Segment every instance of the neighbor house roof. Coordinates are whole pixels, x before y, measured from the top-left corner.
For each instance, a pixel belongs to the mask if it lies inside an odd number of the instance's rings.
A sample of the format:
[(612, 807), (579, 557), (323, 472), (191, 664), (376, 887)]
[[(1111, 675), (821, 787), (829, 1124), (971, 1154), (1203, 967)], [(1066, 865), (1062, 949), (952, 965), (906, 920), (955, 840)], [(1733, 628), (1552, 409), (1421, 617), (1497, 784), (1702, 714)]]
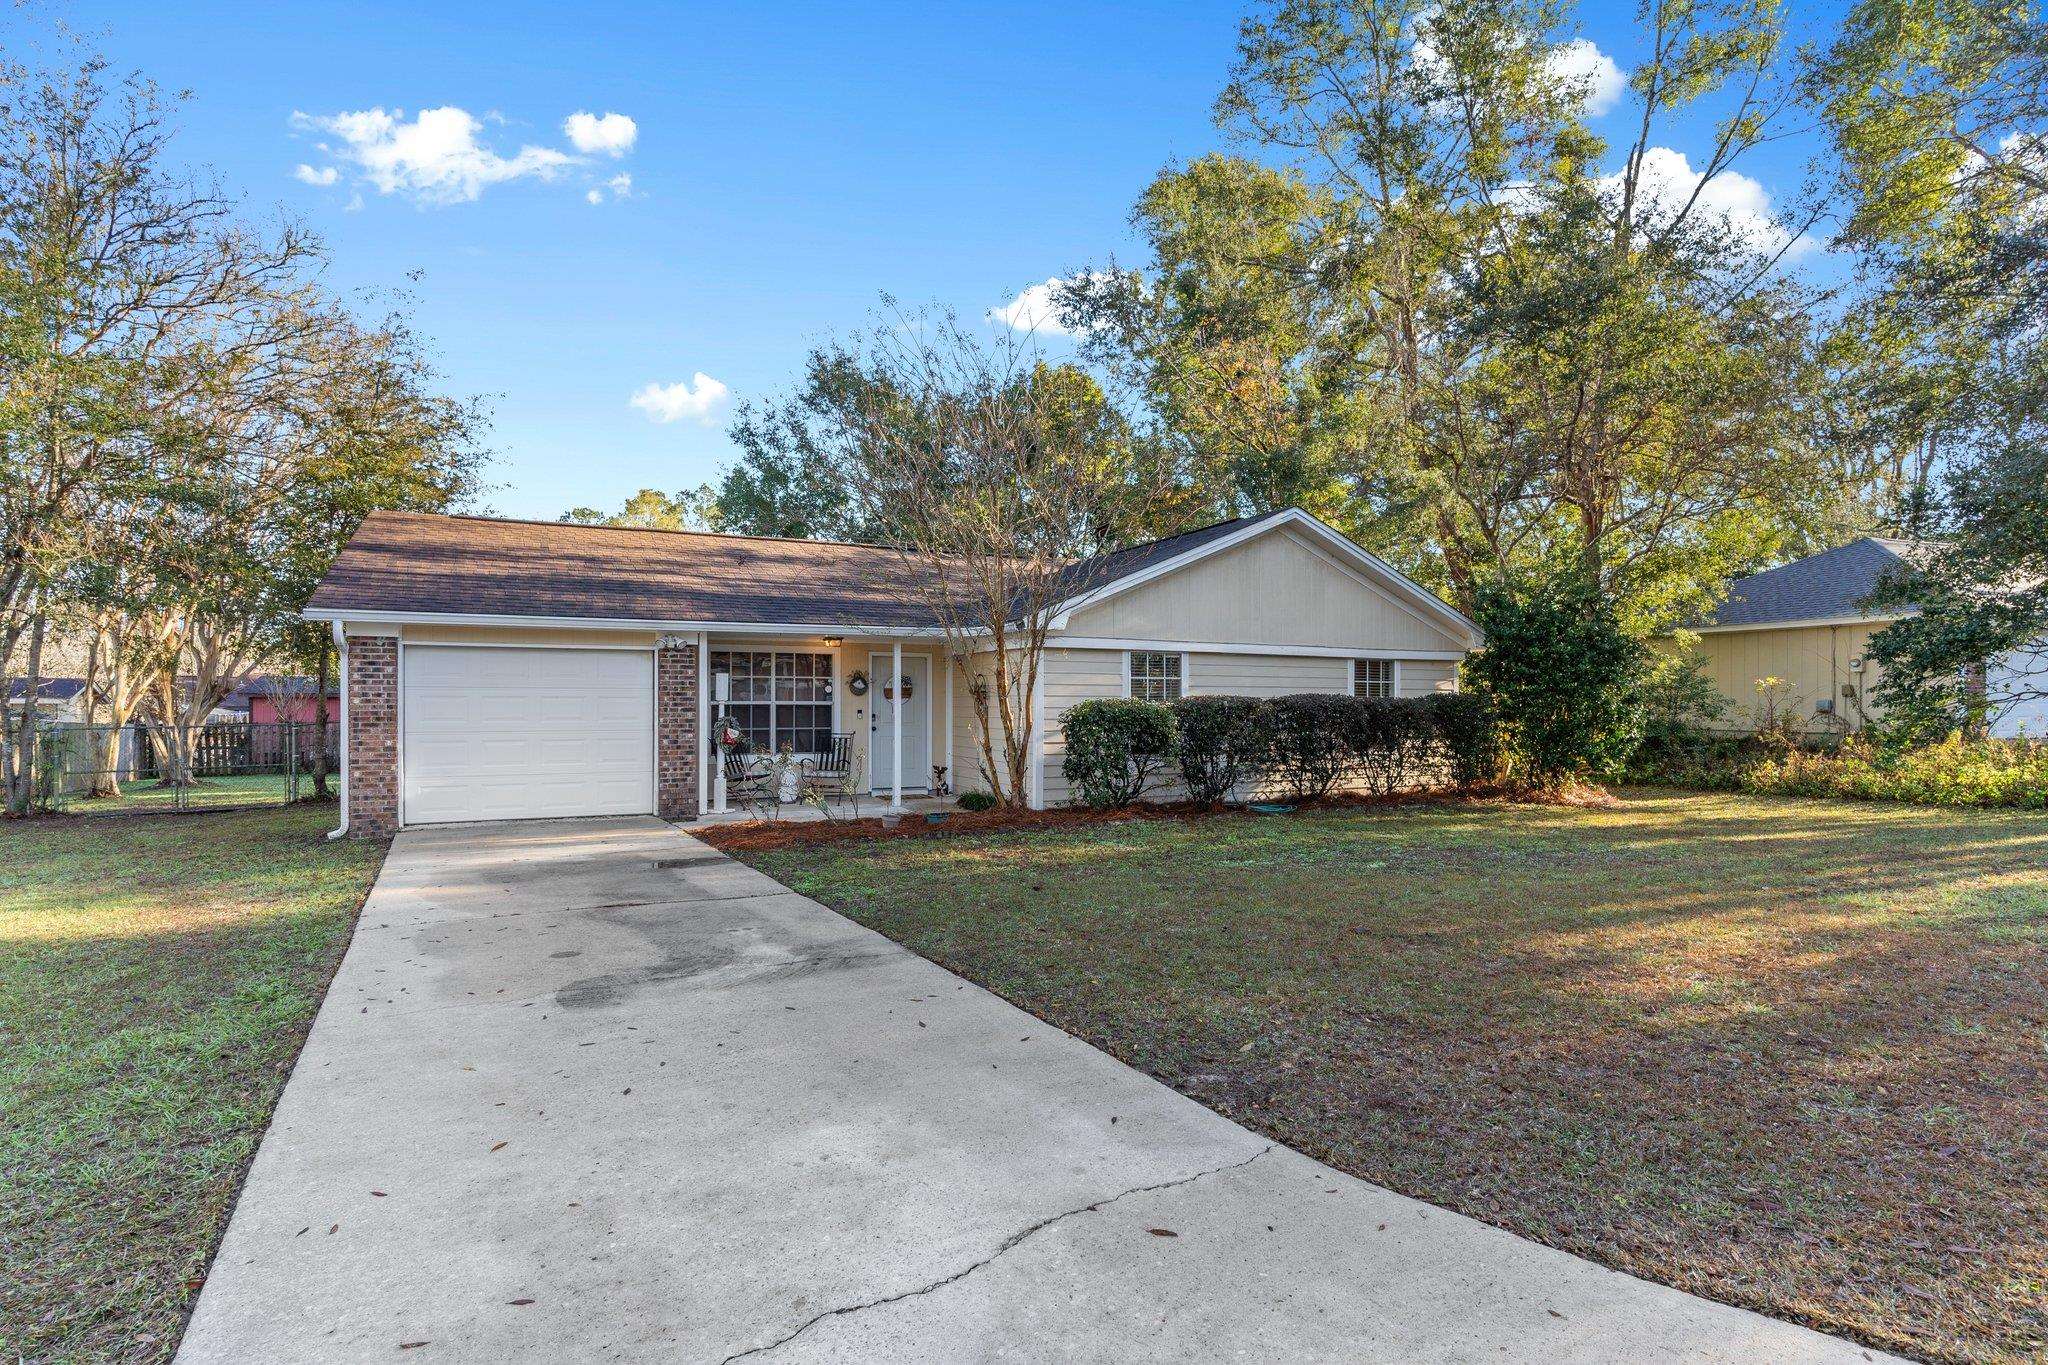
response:
[[(85, 679), (73, 677), (40, 678), (37, 693), (41, 701), (58, 702), (69, 701), (85, 690)], [(19, 703), (25, 700), (28, 694), (28, 680), (23, 677), (9, 680), (8, 689), (8, 700), (12, 703)]]
[(1903, 539), (1868, 537), (1732, 582), (1725, 600), (1707, 623), (1709, 628), (1729, 629), (1860, 618), (1889, 619), (1902, 613), (1897, 608), (1874, 611), (1867, 602), (1887, 573), (1906, 565), (1918, 542)]

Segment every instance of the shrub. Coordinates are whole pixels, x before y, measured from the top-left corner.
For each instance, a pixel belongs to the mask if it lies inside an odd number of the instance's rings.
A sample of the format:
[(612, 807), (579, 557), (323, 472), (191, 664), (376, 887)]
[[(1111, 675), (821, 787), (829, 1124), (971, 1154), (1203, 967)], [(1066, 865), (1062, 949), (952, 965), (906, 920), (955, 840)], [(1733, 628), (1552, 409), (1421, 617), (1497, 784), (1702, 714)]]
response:
[(970, 790), (960, 794), (956, 799), (956, 803), (960, 809), (971, 812), (985, 811), (993, 808), (997, 803), (996, 798), (989, 792), (982, 790)]
[(1487, 697), (1469, 693), (1434, 693), (1419, 700), (1418, 707), (1446, 765), (1451, 782), (1459, 786), (1471, 786), (1497, 779), (1501, 759), (1498, 720)]
[(1348, 763), (1373, 792), (1388, 793), (1409, 785), (1413, 767), (1427, 753), (1431, 738), (1426, 717), (1415, 700), (1388, 698), (1348, 698), (1344, 707), (1342, 737)]
[(1121, 807), (1135, 801), (1174, 754), (1176, 727), (1173, 711), (1165, 705), (1132, 699), (1093, 699), (1076, 704), (1064, 714), (1065, 754), (1062, 767), (1066, 777), (1087, 805), (1098, 808)]
[(1476, 597), (1475, 615), (1487, 644), (1467, 662), (1474, 688), (1495, 705), (1514, 766), (1522, 778), (1540, 787), (1552, 787), (1592, 770), (1618, 767), (1633, 749), (1641, 718), (1635, 697), (1645, 658), (1644, 647), (1623, 632), (1613, 608), (1595, 584), (1564, 579), (1519, 592), (1504, 586), (1483, 587)]
[(1267, 732), (1268, 703), (1259, 699), (1239, 696), (1208, 695), (1185, 697), (1172, 704), (1178, 735), (1178, 770), (1190, 800), (1211, 805), (1225, 799), (1241, 780), (1257, 777), (1269, 747)]
[(1268, 776), (1285, 783), (1296, 798), (1307, 799), (1325, 796), (1353, 764), (1353, 756), (1347, 741), (1351, 715), (1357, 708), (1355, 699), (1335, 694), (1293, 694), (1270, 700), (1266, 715)]

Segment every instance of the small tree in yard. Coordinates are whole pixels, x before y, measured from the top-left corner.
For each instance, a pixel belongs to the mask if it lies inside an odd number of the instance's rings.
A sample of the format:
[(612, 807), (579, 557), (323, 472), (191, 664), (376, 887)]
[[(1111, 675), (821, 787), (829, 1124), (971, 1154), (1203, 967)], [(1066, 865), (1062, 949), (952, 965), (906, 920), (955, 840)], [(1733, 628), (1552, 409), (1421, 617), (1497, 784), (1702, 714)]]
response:
[(1645, 648), (1622, 630), (1613, 607), (1595, 584), (1568, 577), (1519, 590), (1502, 584), (1485, 587), (1476, 594), (1475, 617), (1487, 642), (1466, 664), (1471, 682), (1496, 707), (1516, 777), (1537, 788), (1552, 789), (1625, 758), (1633, 744), (1640, 713), (1636, 696), (1646, 657)]
[(1152, 779), (1162, 771), (1174, 753), (1176, 730), (1172, 709), (1161, 704), (1131, 699), (1093, 699), (1077, 704), (1066, 712), (1062, 721), (1065, 743), (1063, 773), (1088, 805), (1099, 808), (1124, 807), (1141, 797)]
[(866, 336), (813, 361), (860, 372), (855, 398), (816, 434), (814, 448), (860, 511), (860, 521), (898, 549), (904, 561), (902, 592), (932, 617), (969, 690), (982, 771), (998, 801), (1015, 806), (1028, 801), (1035, 726), (1030, 701), (1037, 691), (1047, 632), (1059, 611), (1100, 584), (1108, 571), (1098, 554), (1122, 542), (1156, 499), (1154, 474), (1142, 448), (1085, 374), (1043, 362), (1027, 336), (971, 333), (950, 315), (905, 316), (893, 311)]

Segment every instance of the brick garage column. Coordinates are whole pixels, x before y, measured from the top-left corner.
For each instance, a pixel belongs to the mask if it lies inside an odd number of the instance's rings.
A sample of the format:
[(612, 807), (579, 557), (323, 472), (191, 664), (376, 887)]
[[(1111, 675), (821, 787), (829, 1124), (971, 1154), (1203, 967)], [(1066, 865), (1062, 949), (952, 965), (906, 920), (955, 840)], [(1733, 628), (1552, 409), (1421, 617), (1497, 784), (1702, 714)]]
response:
[(694, 643), (670, 643), (666, 639), (656, 653), (657, 739), (657, 813), (663, 820), (686, 821), (698, 816), (697, 649)]
[(398, 826), (398, 640), (387, 636), (351, 636), (347, 638), (347, 770), (345, 778), (349, 833), (354, 838), (386, 838), (395, 833)]

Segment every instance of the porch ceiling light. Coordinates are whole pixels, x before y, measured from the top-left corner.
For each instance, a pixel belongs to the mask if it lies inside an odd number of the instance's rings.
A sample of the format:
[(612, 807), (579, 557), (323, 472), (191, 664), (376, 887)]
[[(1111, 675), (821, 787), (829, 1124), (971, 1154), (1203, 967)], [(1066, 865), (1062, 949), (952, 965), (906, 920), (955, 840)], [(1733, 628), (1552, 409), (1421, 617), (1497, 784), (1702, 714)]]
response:
[(835, 649), (839, 647), (843, 644), (843, 637), (835, 636), (824, 636), (821, 640), (825, 647)]

